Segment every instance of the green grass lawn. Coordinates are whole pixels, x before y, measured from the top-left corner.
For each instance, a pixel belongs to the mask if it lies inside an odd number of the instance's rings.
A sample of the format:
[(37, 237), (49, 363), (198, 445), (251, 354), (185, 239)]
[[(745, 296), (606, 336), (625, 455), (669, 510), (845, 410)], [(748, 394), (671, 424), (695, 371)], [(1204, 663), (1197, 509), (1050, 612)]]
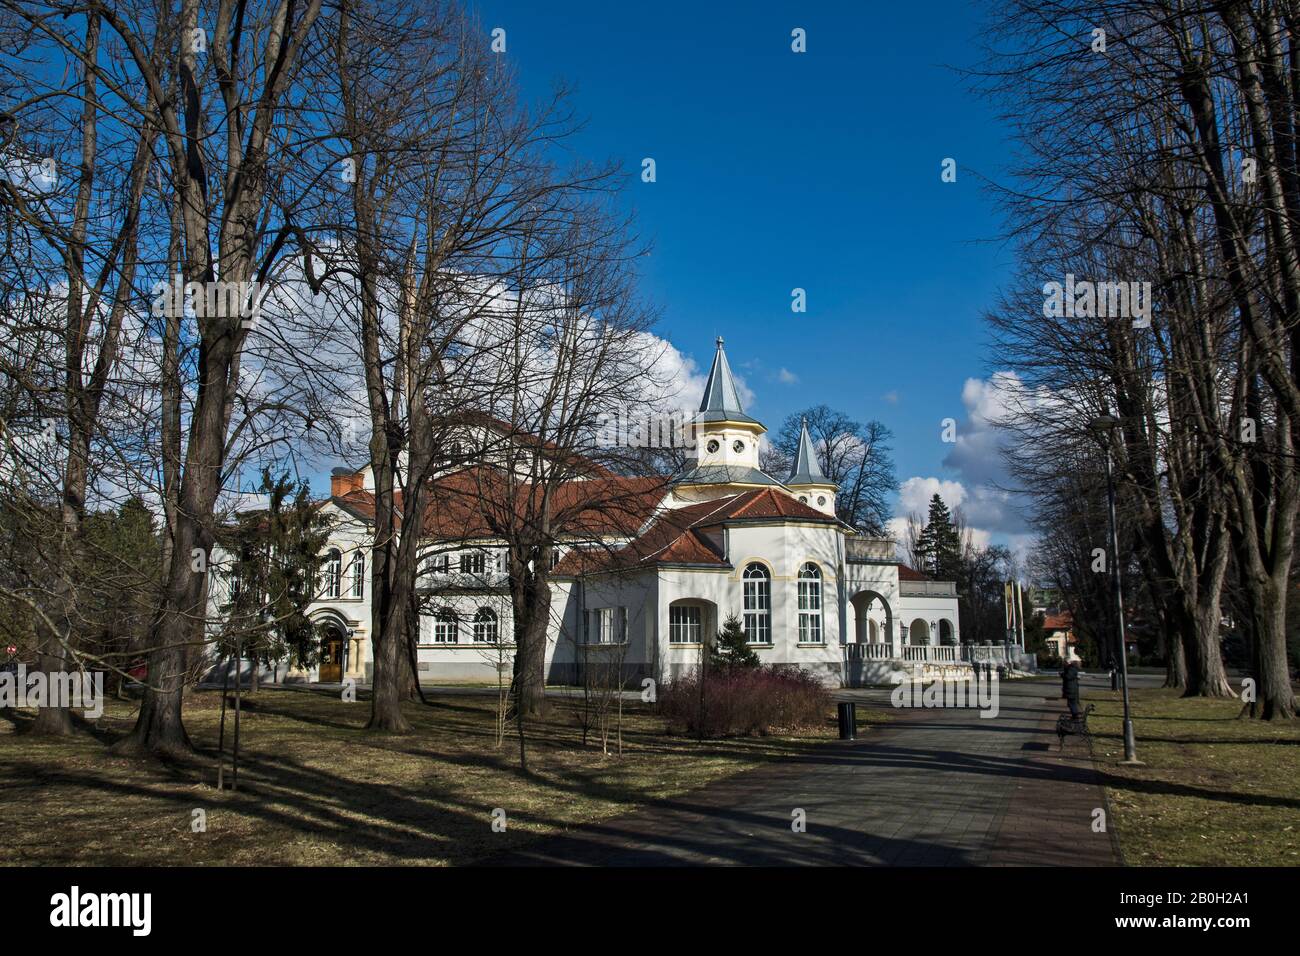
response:
[(1224, 865), (1233, 866), (1300, 865), (1300, 721), (1269, 723), (1237, 717), (1242, 707), (1237, 701), (1179, 697), (1176, 690), (1142, 689), (1133, 691), (1132, 702), (1138, 756), (1147, 766), (1123, 768), (1122, 707), (1119, 693), (1088, 691), (1087, 700), (1098, 705), (1089, 725), (1094, 733), (1093, 751), (1106, 782), (1115, 830), (1128, 865)]
[[(553, 700), (548, 719), (531, 727), (529, 776), (518, 771), (518, 740), (510, 736), (499, 750), (494, 741), (494, 697), (462, 695), (434, 696), (436, 706), (407, 705), (414, 732), (400, 737), (365, 733), (369, 702), (346, 703), (326, 691), (264, 689), (244, 698), (238, 792), (215, 790), (215, 760), (193, 767), (111, 757), (106, 747), (132, 727), (135, 704), (111, 701), (94, 731), (59, 740), (35, 739), (22, 732), (30, 715), (0, 715), (0, 864), (229, 865), (325, 865), (464, 864), (509, 849), (549, 832), (599, 820), (816, 745), (835, 736), (833, 712), (828, 711), (824, 729), (805, 737), (696, 741), (666, 734), (663, 721), (639, 703), (626, 705), (623, 756), (604, 755), (596, 739), (584, 747), (570, 702)], [(220, 693), (196, 692), (186, 701), (185, 724), (196, 746), (211, 755), (216, 753)], [(492, 832), (492, 810), (506, 810), (506, 832)], [(206, 832), (192, 832), (195, 809), (206, 810)]]

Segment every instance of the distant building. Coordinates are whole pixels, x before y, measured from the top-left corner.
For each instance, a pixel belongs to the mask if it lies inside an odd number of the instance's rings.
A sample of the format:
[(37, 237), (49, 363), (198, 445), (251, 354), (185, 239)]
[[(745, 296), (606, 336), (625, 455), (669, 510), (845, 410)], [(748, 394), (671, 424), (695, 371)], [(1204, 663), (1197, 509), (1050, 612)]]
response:
[[(862, 535), (835, 517), (836, 485), (824, 476), (805, 424), (792, 473), (782, 480), (763, 472), (758, 459), (763, 424), (745, 413), (720, 339), (695, 423), (696, 446), (681, 473), (671, 478), (617, 477), (594, 465), (589, 476), (564, 482), (557, 498), (567, 506), (618, 494), (621, 506), (592, 512), (578, 539), (561, 542), (552, 575), (547, 675), (552, 682), (571, 682), (584, 662), (603, 648), (619, 647), (628, 674), (666, 680), (694, 668), (729, 614), (736, 614), (762, 662), (802, 667), (830, 684), (880, 682), (964, 669), (955, 583), (935, 580), (897, 562), (895, 541)], [(416, 655), (420, 680), (493, 679), (513, 658), (512, 612), (503, 544), (481, 511), (432, 507), (423, 520), (419, 587), (423, 602)], [(309, 611), (323, 631), (319, 664), (289, 678), (332, 683), (348, 676), (367, 681), (372, 673), (371, 610), (367, 569), (375, 505), (373, 479), (364, 469), (336, 469), (331, 496), (323, 506), (335, 521), (326, 556), (321, 595)], [(493, 471), (503, 473), (515, 463), (487, 458), (436, 476), (429, 498), (436, 502)], [(491, 432), (504, 426), (484, 417), (466, 437), (466, 448), (491, 447)], [(226, 598), (214, 587), (215, 603)], [(537, 454), (552, 453), (538, 442)]]
[(1072, 612), (1065, 611), (1060, 613), (1044, 615), (1043, 625), (1045, 636), (1045, 642), (1055, 656), (1062, 661), (1077, 661), (1081, 660), (1075, 649), (1076, 641), (1073, 631)]

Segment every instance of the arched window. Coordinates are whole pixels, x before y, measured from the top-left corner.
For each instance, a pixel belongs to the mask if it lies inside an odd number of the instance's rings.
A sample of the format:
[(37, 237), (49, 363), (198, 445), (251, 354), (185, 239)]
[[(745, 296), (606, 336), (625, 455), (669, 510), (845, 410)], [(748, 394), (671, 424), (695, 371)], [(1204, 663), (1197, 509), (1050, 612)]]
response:
[(743, 621), (747, 642), (751, 644), (771, 644), (770, 597), (770, 576), (766, 566), (756, 562), (746, 566), (743, 576)]
[(486, 643), (495, 644), (498, 640), (498, 619), (494, 611), (487, 607), (480, 607), (476, 613), (473, 622), (474, 642), (479, 643)]
[(822, 585), (820, 568), (814, 563), (808, 561), (800, 569), (798, 583), (798, 639), (801, 644), (822, 643)]
[(338, 549), (330, 549), (327, 553), (324, 569), (324, 593), (327, 598), (338, 598), (341, 593), (341, 573), (342, 563), (341, 554)]
[(919, 617), (913, 620), (908, 630), (910, 637), (909, 643), (914, 646), (924, 646), (929, 644), (930, 631), (929, 624), (923, 619)]
[(448, 608), (441, 608), (436, 612), (434, 620), (434, 634), (433, 639), (434, 643), (449, 644), (458, 644), (458, 618), (454, 611)]
[(365, 579), (365, 553), (358, 548), (354, 555), (351, 567), (351, 597), (360, 598), (364, 597)]

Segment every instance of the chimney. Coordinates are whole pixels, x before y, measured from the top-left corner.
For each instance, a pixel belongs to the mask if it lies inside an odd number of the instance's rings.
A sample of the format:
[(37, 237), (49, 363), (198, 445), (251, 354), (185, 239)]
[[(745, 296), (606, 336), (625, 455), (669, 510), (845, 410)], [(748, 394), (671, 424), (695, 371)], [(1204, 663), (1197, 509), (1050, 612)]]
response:
[(362, 472), (347, 468), (334, 468), (331, 473), (331, 496), (336, 497), (344, 496), (351, 492), (363, 490), (364, 482), (364, 476)]

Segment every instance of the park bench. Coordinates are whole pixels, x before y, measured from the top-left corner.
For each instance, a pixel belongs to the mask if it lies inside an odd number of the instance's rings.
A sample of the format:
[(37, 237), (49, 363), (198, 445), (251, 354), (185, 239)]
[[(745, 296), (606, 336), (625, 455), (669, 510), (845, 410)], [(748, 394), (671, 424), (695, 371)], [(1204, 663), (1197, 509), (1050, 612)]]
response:
[(1077, 735), (1089, 738), (1090, 734), (1087, 722), (1088, 716), (1095, 708), (1094, 704), (1089, 704), (1081, 715), (1076, 718), (1068, 714), (1063, 714), (1058, 718), (1056, 730), (1062, 749), (1066, 736)]

